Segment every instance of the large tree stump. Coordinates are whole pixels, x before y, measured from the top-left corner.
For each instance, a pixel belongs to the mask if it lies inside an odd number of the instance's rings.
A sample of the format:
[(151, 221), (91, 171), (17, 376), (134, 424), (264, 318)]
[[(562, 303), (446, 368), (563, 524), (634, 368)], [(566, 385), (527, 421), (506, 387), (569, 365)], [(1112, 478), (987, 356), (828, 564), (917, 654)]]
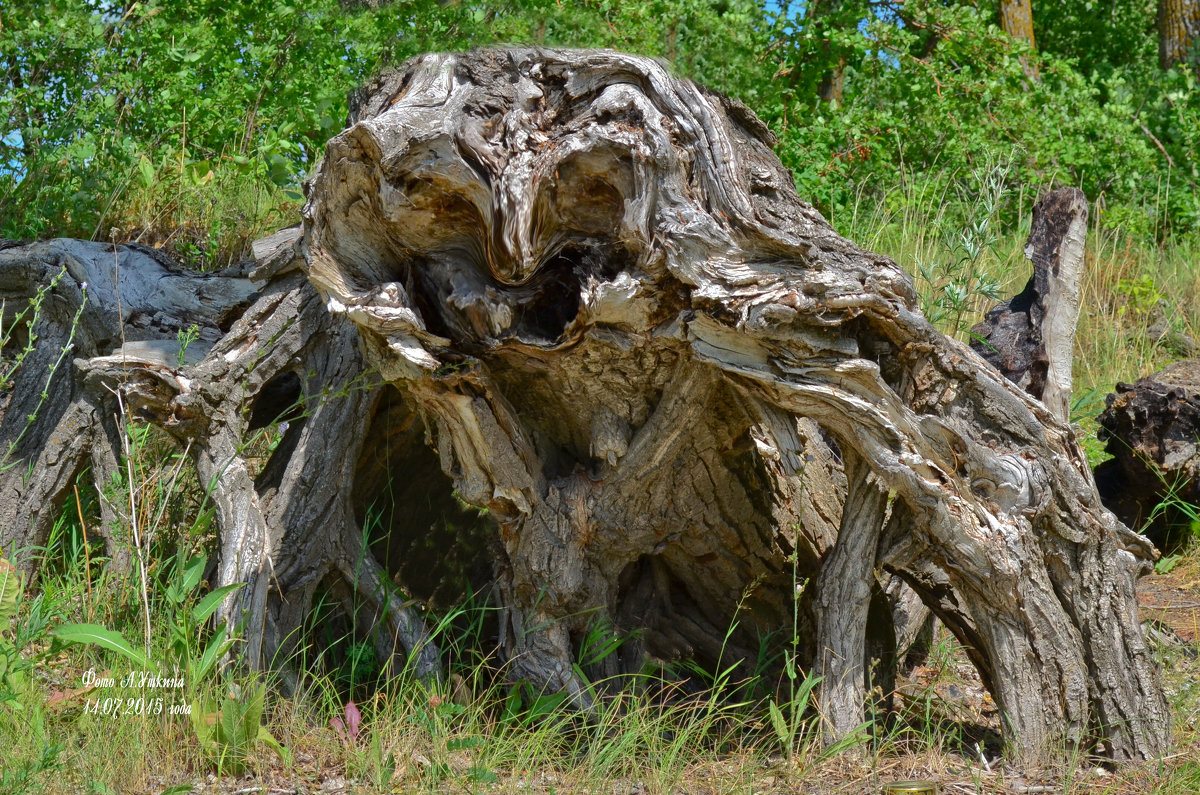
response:
[[(1093, 741), (1114, 760), (1149, 758), (1167, 749), (1170, 718), (1138, 620), (1133, 586), (1152, 550), (1101, 507), (1073, 430), (965, 347), (938, 334), (919, 313), (910, 279), (892, 262), (843, 240), (794, 190), (790, 175), (771, 152), (772, 134), (742, 105), (675, 78), (652, 60), (602, 51), (510, 50), (425, 56), (377, 79), (354, 99), (349, 129), (333, 139), (309, 186), (297, 274), (296, 232), (261, 242), (252, 276), (174, 274), (194, 288), (152, 298), (133, 275), (142, 250), (58, 242), (0, 251), (0, 289), (26, 300), (65, 263), (42, 339), (64, 344), (86, 280), (90, 292), (69, 364), (55, 369), (56, 391), (27, 431), (20, 416), (42, 387), (35, 373), (15, 388), (2, 427), (12, 451), (0, 480), (5, 499), (0, 544), (35, 549), (72, 481), (92, 459), (96, 478), (120, 462), (119, 429), (132, 416), (156, 423), (179, 439), (214, 496), (221, 539), (219, 582), (249, 583), (222, 607), (224, 620), (246, 619), (251, 664), (281, 660), (318, 587), (367, 608), (383, 654), (434, 673), (438, 658), (407, 595), (429, 598), (447, 576), (469, 579), (477, 564), (438, 569), (448, 559), (490, 560), (502, 611), (499, 640), (513, 675), (564, 690), (586, 708), (596, 677), (640, 669), (647, 657), (688, 657), (712, 669), (755, 659), (766, 636), (797, 621), (802, 661), (826, 674), (819, 694), (832, 737), (862, 723), (873, 658), (895, 666), (892, 613), (878, 578), (899, 574), (963, 642), (1004, 714), (1009, 740), (1027, 754)], [(288, 431), (257, 478), (243, 457), (246, 438), (292, 404)], [(629, 635), (620, 652), (584, 668), (579, 647), (599, 630)], [(170, 341), (194, 321), (203, 341), (182, 364)], [(393, 505), (374, 536), (361, 530), (370, 506)], [(106, 298), (90, 291), (99, 283), (119, 285)]]
[[(505, 649), (518, 673), (581, 695), (585, 689), (571, 663), (582, 634), (597, 617), (638, 616), (653, 654), (689, 653), (706, 660), (743, 651), (753, 639), (735, 631), (732, 650), (720, 647), (744, 594), (751, 591), (754, 622), (775, 627), (792, 608), (785, 558), (796, 547), (819, 592), (807, 609), (814, 664), (833, 675), (821, 685), (827, 720), (839, 732), (862, 721), (865, 665), (855, 658), (866, 646), (864, 613), (879, 569), (902, 575), (966, 645), (1001, 707), (1011, 740), (1028, 751), (1099, 736), (1114, 759), (1161, 754), (1168, 741), (1168, 713), (1138, 621), (1133, 582), (1152, 552), (1103, 508), (1071, 427), (962, 346), (940, 335), (918, 313), (910, 279), (892, 262), (844, 241), (794, 192), (790, 176), (770, 151), (772, 135), (744, 106), (672, 77), (656, 62), (613, 53), (513, 50), (426, 56), (377, 79), (354, 101), (350, 128), (334, 139), (308, 188), (303, 245), (309, 277), (336, 311), (358, 323), (370, 359), (388, 382), (404, 385), (432, 426), (443, 467), (464, 500), (489, 510), (500, 528), (499, 576)], [(813, 420), (853, 465), (848, 492), (854, 504), (832, 549), (802, 503), (806, 445), (796, 418)], [(879, 488), (895, 495), (888, 511), (870, 494)]]

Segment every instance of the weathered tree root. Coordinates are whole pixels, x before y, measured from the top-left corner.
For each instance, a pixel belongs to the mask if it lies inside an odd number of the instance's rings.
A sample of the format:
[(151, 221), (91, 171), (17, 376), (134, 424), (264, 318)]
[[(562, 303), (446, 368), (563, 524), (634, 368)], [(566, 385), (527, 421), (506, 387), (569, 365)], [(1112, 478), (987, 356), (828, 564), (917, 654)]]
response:
[[(0, 479), (0, 543), (31, 567), (76, 479), (87, 469), (102, 494), (122, 457), (119, 426), (129, 419), (154, 422), (177, 438), (188, 450), (215, 506), (221, 539), (216, 585), (246, 583), (221, 606), (218, 616), (234, 625), (245, 618), (246, 658), (255, 667), (287, 661), (318, 584), (330, 574), (341, 577), (398, 646), (401, 663), (410, 655), (417, 675), (436, 675), (439, 658), (415, 609), (404, 604), (370, 552), (364, 550), (351, 487), (378, 392), (377, 383), (366, 377), (354, 327), (328, 313), (301, 274), (285, 272), (259, 290), (242, 274), (204, 276), (178, 269), (149, 250), (70, 241), (53, 241), (0, 251), (0, 280), (12, 307), (65, 269), (38, 319), (38, 345), (21, 367), (0, 431), (5, 447), (16, 441)], [(244, 451), (253, 430), (290, 406), (301, 409), (262, 472), (253, 478)], [(113, 535), (121, 525), (112, 502), (106, 501), (101, 524), (113, 562), (128, 566), (130, 541)], [(179, 330), (199, 325), (199, 338), (187, 346), (180, 365)], [(48, 399), (39, 407), (35, 404), (49, 373)], [(61, 353), (73, 327), (73, 346)]]
[[(336, 311), (358, 323), (371, 360), (387, 381), (402, 385), (434, 428), (442, 465), (464, 500), (489, 510), (501, 526), (500, 593), (507, 612), (503, 640), (517, 673), (579, 694), (583, 684), (571, 664), (588, 625), (597, 618), (638, 617), (651, 654), (687, 653), (711, 661), (755, 644), (745, 616), (725, 649), (720, 642), (742, 606), (764, 627), (781, 627), (794, 599), (786, 558), (797, 547), (818, 587), (804, 624), (817, 632), (810, 659), (829, 674), (820, 693), (834, 735), (862, 722), (865, 664), (849, 658), (868, 646), (862, 601), (880, 568), (903, 576), (964, 643), (1002, 710), (1010, 742), (1029, 754), (1101, 737), (1103, 752), (1118, 760), (1156, 757), (1169, 743), (1169, 715), (1139, 623), (1133, 583), (1152, 551), (1101, 507), (1073, 430), (964, 347), (938, 334), (918, 312), (910, 281), (892, 261), (854, 247), (795, 195), (790, 177), (770, 151), (771, 135), (745, 107), (673, 78), (656, 62), (609, 52), (510, 50), (426, 56), (378, 79), (356, 101), (349, 129), (334, 139), (310, 186), (303, 245), (309, 277)], [(855, 508), (827, 559), (824, 528), (804, 507), (804, 449), (795, 417), (811, 418), (852, 463), (849, 494)], [(881, 509), (883, 489), (895, 496), (889, 512)], [(820, 560), (849, 579), (823, 574)]]

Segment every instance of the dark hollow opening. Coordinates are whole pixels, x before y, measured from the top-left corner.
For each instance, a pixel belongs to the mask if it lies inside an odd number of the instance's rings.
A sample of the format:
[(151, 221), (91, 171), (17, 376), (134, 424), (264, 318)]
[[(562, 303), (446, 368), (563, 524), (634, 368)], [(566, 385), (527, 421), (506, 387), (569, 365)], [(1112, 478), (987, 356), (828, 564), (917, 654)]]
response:
[(303, 409), (301, 402), (302, 385), (299, 377), (295, 372), (287, 371), (277, 375), (266, 383), (255, 398), (251, 408), (248, 426), (249, 430), (255, 430), (266, 427), (277, 422), (292, 422), (302, 417)]
[(533, 293), (528, 299), (518, 303), (515, 329), (519, 336), (550, 341), (561, 339), (566, 328), (578, 314), (581, 296), (580, 278), (582, 269), (582, 260), (576, 251), (567, 249), (547, 262), (532, 288)]
[(451, 479), (441, 470), (438, 456), (426, 441), (426, 426), (399, 390), (385, 385), (375, 408), (355, 477), (353, 499), (358, 520), (373, 554), (406, 592), (435, 609), (458, 606), (488, 590), (493, 577), (491, 546), (497, 536), (494, 520), (457, 499)]

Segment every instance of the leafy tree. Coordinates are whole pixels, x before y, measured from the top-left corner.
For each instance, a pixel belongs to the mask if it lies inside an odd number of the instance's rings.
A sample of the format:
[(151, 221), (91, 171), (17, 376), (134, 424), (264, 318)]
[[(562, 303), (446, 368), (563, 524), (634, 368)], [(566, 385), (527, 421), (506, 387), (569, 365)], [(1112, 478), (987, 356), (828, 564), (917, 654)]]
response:
[[(260, 0), (116, 3), (105, 0), (28, 0), (0, 11), (0, 206), (0, 236), (66, 235), (164, 241), (211, 267), (238, 256), (246, 238), (294, 216), (301, 180), (323, 152), (324, 142), (344, 124), (349, 92), (377, 70), (422, 51), (462, 49), (499, 42), (611, 47), (668, 58), (679, 73), (743, 100), (779, 134), (781, 157), (794, 169), (801, 191), (828, 212), (870, 191), (885, 201), (905, 170), (947, 187), (991, 150), (1013, 155), (1013, 181), (1037, 187), (1061, 180), (1137, 215), (1144, 194), (1169, 196), (1166, 227), (1184, 230), (1200, 227), (1195, 173), (1200, 112), (1193, 71), (1156, 68), (1155, 0), (1073, 0), (1040, 4), (1024, 36), (1005, 35), (1010, 0), (796, 0), (768, 5), (762, 0), (522, 0), (464, 3), (418, 0), (391, 3), (318, 0), (293, 4)], [(1029, 80), (1027, 69), (1040, 68), (1040, 81)]]

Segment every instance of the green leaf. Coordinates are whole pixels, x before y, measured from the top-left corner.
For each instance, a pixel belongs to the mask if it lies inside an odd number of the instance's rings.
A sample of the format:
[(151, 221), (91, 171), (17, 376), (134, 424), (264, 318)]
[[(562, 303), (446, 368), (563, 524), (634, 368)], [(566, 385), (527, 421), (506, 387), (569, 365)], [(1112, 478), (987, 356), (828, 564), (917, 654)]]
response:
[(212, 752), (215, 748), (219, 725), (220, 715), (215, 703), (208, 699), (198, 699), (192, 703), (190, 712), (192, 725), (198, 739), (207, 752)]
[(447, 751), (452, 751), (467, 750), (484, 745), (484, 740), (476, 736), (467, 736), (448, 740), (446, 744)]
[(801, 715), (807, 710), (813, 689), (822, 681), (823, 677), (810, 673), (801, 682), (795, 694), (792, 704), (793, 715)]
[(832, 743), (820, 752), (817, 758), (817, 762), (834, 757), (843, 752), (867, 743), (872, 739), (869, 732), (871, 725), (868, 721), (857, 727), (844, 737)]
[(492, 771), (476, 764), (471, 766), (467, 772), (467, 777), (472, 783), (483, 784), (497, 783), (499, 780), (498, 776)]
[(139, 160), (139, 170), (144, 186), (148, 188), (153, 186), (155, 179), (155, 170), (149, 159), (144, 156)]
[(12, 562), (0, 557), (0, 630), (7, 628), (9, 621), (15, 618), (17, 610), (17, 606), (22, 589), (22, 579), (21, 574)]
[(155, 667), (145, 654), (135, 650), (121, 634), (99, 625), (91, 624), (64, 624), (52, 631), (53, 635), (69, 643), (94, 645), (119, 654), (148, 670), (153, 670)]
[(261, 728), (261, 722), (265, 699), (265, 687), (258, 685), (252, 687), (250, 692), (245, 695), (244, 708), (241, 717), (240, 736), (248, 740), (252, 740), (258, 736)]
[(1154, 567), (1155, 574), (1164, 575), (1170, 573), (1176, 566), (1183, 556), (1179, 554), (1161, 557)]
[(265, 727), (260, 727), (255, 738), (262, 742), (275, 751), (278, 756), (284, 761), (285, 765), (289, 766), (293, 765), (293, 758), (289, 750), (281, 745)]
[(243, 583), (236, 583), (215, 589), (198, 602), (192, 611), (192, 619), (196, 624), (200, 624), (208, 620), (226, 596), (242, 587)]
[(224, 623), (210, 641), (197, 664), (193, 668), (191, 678), (194, 684), (206, 679), (219, 658), (233, 645), (233, 640), (226, 640), (228, 628)]
[(200, 583), (207, 560), (206, 555), (197, 555), (187, 562), (184, 570), (181, 582), (181, 589), (185, 597), (193, 592)]
[(789, 730), (785, 719), (780, 709), (773, 699), (768, 704), (769, 716), (773, 727), (780, 743), (786, 751), (790, 752), (791, 740), (791, 734)]

